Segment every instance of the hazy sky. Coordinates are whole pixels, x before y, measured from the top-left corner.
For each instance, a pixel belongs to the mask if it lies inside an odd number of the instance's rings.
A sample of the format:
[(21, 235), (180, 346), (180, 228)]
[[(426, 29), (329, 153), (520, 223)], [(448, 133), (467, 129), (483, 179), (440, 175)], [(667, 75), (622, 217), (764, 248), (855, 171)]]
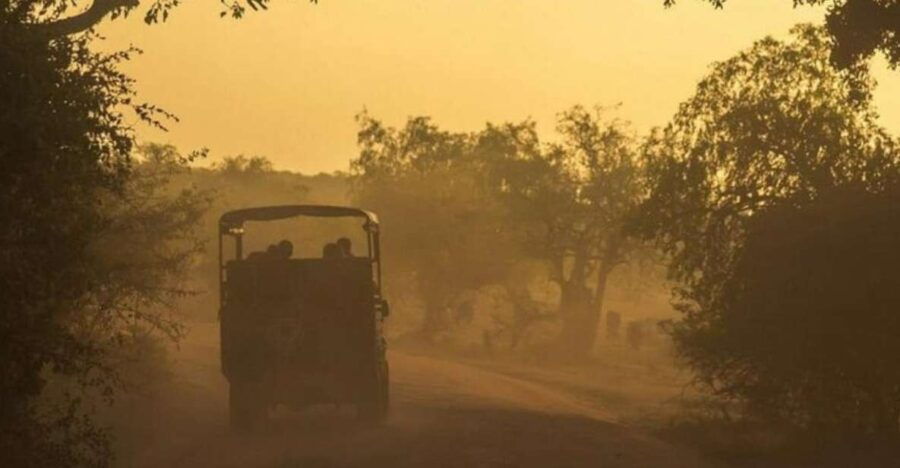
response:
[[(793, 24), (806, 21), (821, 22), (824, 10), (805, 7), (793, 10), (790, 0), (731, 1), (724, 10), (716, 10), (700, 0), (681, 0), (675, 8), (665, 10), (659, 0), (322, 0), (316, 7), (303, 0), (275, 0), (269, 12), (251, 14), (239, 21), (219, 18), (219, 3), (208, 0), (185, 2), (164, 25), (145, 26), (138, 15), (104, 24), (100, 30), (110, 47), (134, 45), (146, 51), (127, 66), (143, 98), (177, 114), (181, 119), (167, 134), (144, 129), (140, 133), (143, 140), (173, 143), (184, 151), (208, 146), (212, 160), (231, 154), (265, 155), (281, 168), (308, 172), (344, 170), (356, 152), (354, 115), (364, 108), (390, 125), (401, 125), (409, 115), (431, 115), (445, 129), (478, 130), (487, 121), (520, 120), (531, 116), (548, 136), (556, 113), (570, 105), (621, 104), (620, 116), (633, 121), (638, 131), (665, 123), (714, 61), (724, 59), (767, 34), (783, 36)], [(889, 71), (879, 62), (876, 74), (881, 84), (877, 98), (883, 125), (900, 134), (900, 71)]]

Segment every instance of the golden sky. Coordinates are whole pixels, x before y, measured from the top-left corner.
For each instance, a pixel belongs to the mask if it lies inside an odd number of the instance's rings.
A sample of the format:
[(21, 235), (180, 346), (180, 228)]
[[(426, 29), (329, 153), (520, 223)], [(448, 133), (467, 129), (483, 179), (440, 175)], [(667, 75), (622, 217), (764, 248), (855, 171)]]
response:
[[(794, 23), (822, 21), (822, 8), (793, 8), (790, 0), (732, 0), (724, 10), (716, 10), (700, 0), (681, 0), (675, 8), (663, 9), (661, 0), (321, 0), (317, 7), (303, 0), (274, 0), (269, 12), (251, 14), (239, 21), (219, 18), (219, 2), (206, 0), (184, 2), (163, 25), (145, 26), (140, 15), (105, 23), (99, 31), (108, 38), (107, 47), (134, 45), (146, 51), (125, 68), (137, 81), (141, 97), (178, 115), (182, 120), (166, 134), (142, 128), (140, 135), (143, 140), (173, 143), (185, 152), (205, 146), (211, 150), (210, 162), (230, 154), (265, 155), (279, 168), (311, 173), (346, 169), (356, 153), (354, 115), (364, 108), (390, 125), (401, 125), (409, 115), (431, 115), (445, 129), (479, 130), (486, 121), (520, 120), (531, 116), (548, 136), (556, 113), (574, 104), (622, 104), (619, 116), (631, 120), (640, 131), (665, 123), (714, 61), (725, 59), (765, 35), (783, 36)], [(884, 127), (900, 135), (900, 70), (890, 72), (879, 59), (875, 72), (881, 85), (876, 98)]]

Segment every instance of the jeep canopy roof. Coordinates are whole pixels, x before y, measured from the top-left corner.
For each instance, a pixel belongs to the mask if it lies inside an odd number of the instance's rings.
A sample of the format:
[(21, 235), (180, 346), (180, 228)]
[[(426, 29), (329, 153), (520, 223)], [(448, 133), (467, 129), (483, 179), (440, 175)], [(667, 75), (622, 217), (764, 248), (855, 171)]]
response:
[(246, 221), (272, 221), (300, 216), (317, 217), (357, 217), (366, 218), (367, 224), (377, 227), (378, 223), (377, 215), (371, 212), (357, 208), (338, 206), (314, 205), (278, 205), (234, 210), (224, 213), (220, 218), (219, 223), (222, 231), (242, 227)]
[(234, 242), (234, 259), (240, 261), (244, 259), (243, 252), (244, 223), (248, 221), (273, 221), (291, 218), (300, 216), (332, 218), (343, 217), (352, 217), (366, 219), (363, 227), (366, 233), (368, 256), (373, 266), (376, 286), (380, 292), (381, 278), (381, 263), (379, 222), (376, 214), (366, 210), (351, 207), (320, 205), (276, 205), (234, 210), (224, 213), (219, 220), (218, 247), (220, 294), (220, 301), (223, 300), (226, 262), (224, 252), (224, 238), (231, 238)]

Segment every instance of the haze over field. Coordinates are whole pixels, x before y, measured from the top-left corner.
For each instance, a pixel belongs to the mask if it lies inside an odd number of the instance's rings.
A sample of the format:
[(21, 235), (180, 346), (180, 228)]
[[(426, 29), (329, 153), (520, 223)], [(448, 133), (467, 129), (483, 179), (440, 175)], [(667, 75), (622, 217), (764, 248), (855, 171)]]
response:
[[(267, 155), (277, 168), (312, 173), (346, 169), (356, 151), (354, 115), (364, 108), (396, 126), (412, 115), (429, 115), (451, 130), (476, 131), (486, 122), (517, 121), (531, 116), (549, 137), (556, 113), (575, 104), (623, 105), (620, 115), (641, 131), (665, 124), (714, 61), (725, 59), (765, 35), (784, 37), (790, 27), (799, 22), (822, 22), (824, 7), (793, 7), (785, 0), (734, 1), (721, 11), (697, 0), (681, 0), (674, 8), (662, 9), (662, 0), (619, 1), (481, 0), (321, 0), (317, 6), (299, 0), (274, 2), (268, 12), (250, 13), (240, 21), (222, 19), (204, 2), (184, 2), (162, 27), (147, 27), (137, 13), (127, 20), (102, 23), (100, 31), (110, 39), (102, 47), (119, 48), (134, 44), (147, 52), (124, 67), (136, 79), (143, 98), (177, 114), (183, 120), (166, 133), (141, 128), (144, 140), (170, 142), (183, 149), (210, 147), (214, 161), (226, 154)], [(884, 127), (900, 134), (900, 75), (889, 72), (880, 58), (875, 68), (881, 86), (875, 97)]]

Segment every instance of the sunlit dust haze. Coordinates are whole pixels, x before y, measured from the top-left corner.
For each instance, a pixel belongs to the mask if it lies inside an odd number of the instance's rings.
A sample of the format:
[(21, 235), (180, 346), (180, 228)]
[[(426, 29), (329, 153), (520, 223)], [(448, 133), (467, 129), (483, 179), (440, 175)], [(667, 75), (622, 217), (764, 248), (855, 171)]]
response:
[[(142, 140), (169, 142), (184, 150), (209, 147), (211, 162), (229, 154), (265, 155), (279, 168), (311, 173), (345, 170), (356, 151), (356, 114), (364, 108), (395, 126), (411, 115), (430, 115), (447, 130), (477, 130), (487, 122), (535, 119), (543, 132), (550, 132), (556, 113), (575, 104), (622, 104), (619, 115), (634, 122), (637, 131), (664, 124), (715, 60), (723, 60), (765, 35), (783, 36), (797, 22), (822, 22), (824, 8), (793, 7), (783, 0), (732, 2), (720, 11), (698, 0), (682, 0), (674, 8), (664, 9), (661, 0), (620, 1), (584, 0), (561, 2), (542, 0), (321, 0), (318, 5), (298, 0), (274, 2), (266, 14), (251, 13), (241, 21), (220, 18), (208, 2), (184, 2), (163, 25), (145, 26), (141, 14), (102, 23), (99, 31), (107, 38), (104, 47), (123, 48), (132, 45), (147, 51), (127, 65), (142, 98), (179, 116), (167, 134), (143, 127), (138, 130)], [(880, 86), (876, 99), (884, 126), (896, 134), (900, 128), (900, 75), (888, 71), (880, 58), (874, 63)]]

